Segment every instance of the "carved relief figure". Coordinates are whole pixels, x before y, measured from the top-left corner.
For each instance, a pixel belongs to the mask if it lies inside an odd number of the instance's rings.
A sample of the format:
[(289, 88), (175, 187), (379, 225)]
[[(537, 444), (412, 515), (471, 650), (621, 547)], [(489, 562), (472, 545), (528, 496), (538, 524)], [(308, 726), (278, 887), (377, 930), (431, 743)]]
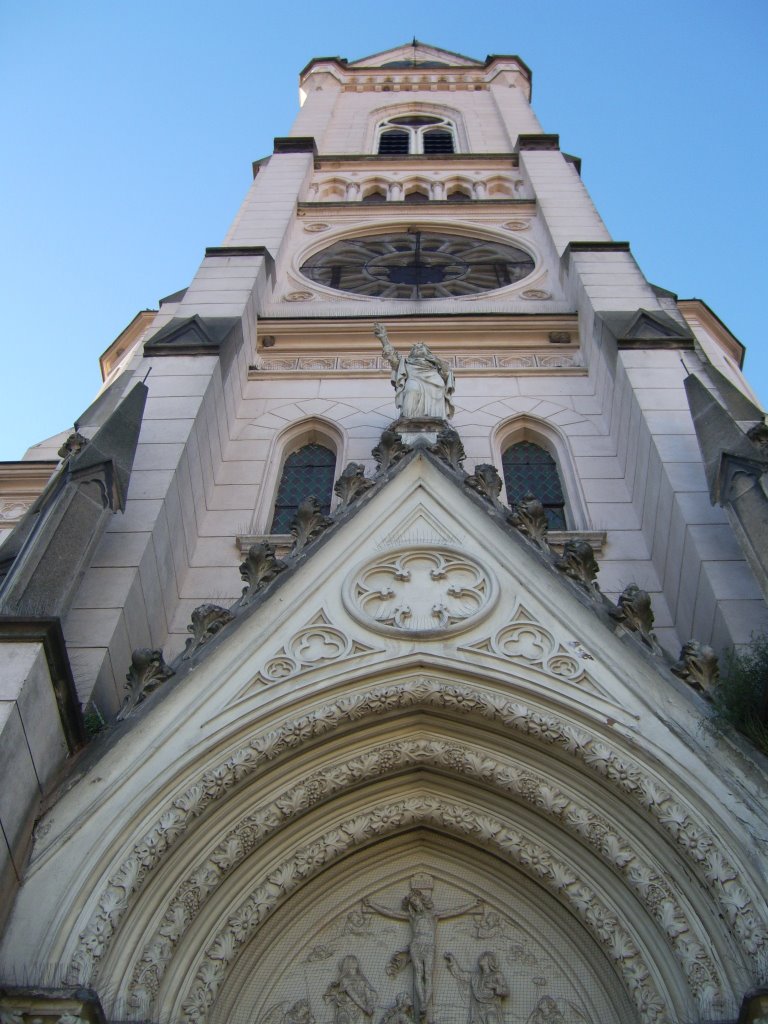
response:
[(410, 922), (411, 940), (408, 950), (399, 952), (392, 957), (386, 972), (394, 974), (410, 962), (413, 970), (413, 1001), (415, 1021), (420, 1022), (422, 1017), (431, 1022), (433, 979), (437, 925), (439, 921), (479, 911), (481, 904), (479, 900), (442, 912), (435, 912), (432, 897), (433, 882), (430, 876), (422, 875), (412, 878), (409, 892), (402, 902), (400, 911), (391, 909), (367, 898), (363, 902), (364, 906), (388, 918)]
[(315, 1019), (312, 1013), (310, 1003), (305, 999), (301, 999), (290, 1005), (286, 1000), (274, 1006), (260, 1019), (259, 1024), (315, 1024)]
[(448, 969), (464, 990), (469, 992), (469, 1024), (503, 1024), (503, 1011), (502, 1002), (509, 994), (509, 989), (505, 979), (499, 969), (496, 953), (486, 951), (479, 956), (474, 971), (468, 971), (459, 966), (454, 955), (449, 952), (445, 953)]
[(394, 1005), (387, 1009), (380, 1020), (380, 1024), (414, 1024), (414, 1014), (412, 998), (408, 992), (402, 992), (397, 995)]
[(370, 984), (362, 972), (357, 957), (349, 954), (340, 961), (338, 978), (328, 988), (323, 999), (334, 1008), (334, 1024), (368, 1024), (375, 1006), (376, 991)]
[(526, 1024), (591, 1024), (591, 1019), (584, 1014), (571, 1002), (567, 1000), (557, 1000), (550, 995), (545, 995), (539, 999)]
[(384, 325), (377, 322), (374, 326), (374, 333), (381, 343), (384, 356), (392, 368), (391, 382), (395, 390), (395, 403), (402, 418), (431, 418), (444, 419), (452, 417), (454, 410), (452, 398), (455, 387), (453, 372), (447, 364), (433, 353), (426, 344), (419, 342), (413, 345), (408, 356), (399, 355), (390, 342)]

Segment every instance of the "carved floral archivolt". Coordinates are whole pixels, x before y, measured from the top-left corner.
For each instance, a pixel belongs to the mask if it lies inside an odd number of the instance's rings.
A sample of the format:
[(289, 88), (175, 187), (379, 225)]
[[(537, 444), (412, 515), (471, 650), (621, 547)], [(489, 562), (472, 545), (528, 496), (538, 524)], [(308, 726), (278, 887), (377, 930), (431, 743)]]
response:
[(720, 975), (707, 950), (706, 933), (699, 922), (688, 918), (659, 865), (637, 852), (636, 845), (615, 821), (593, 811), (573, 792), (561, 786), (555, 779), (510, 758), (502, 759), (476, 747), (443, 740), (414, 738), (382, 744), (341, 763), (314, 772), (276, 798), (248, 812), (236, 822), (202, 860), (198, 861), (171, 895), (158, 928), (147, 941), (134, 970), (130, 988), (131, 1004), (147, 1014), (177, 945), (206, 902), (238, 865), (289, 822), (315, 806), (364, 781), (400, 774), (403, 770), (429, 767), (453, 773), (514, 798), (557, 820), (560, 826), (583, 843), (622, 877), (663, 931), (681, 965), (693, 993), (705, 1008), (720, 986)]
[(71, 977), (74, 984), (92, 983), (122, 919), (154, 870), (208, 807), (226, 796), (236, 784), (299, 747), (348, 726), (358, 726), (363, 719), (410, 709), (436, 709), (489, 723), (549, 746), (572, 758), (648, 816), (687, 861), (716, 904), (740, 948), (760, 971), (768, 949), (768, 929), (761, 915), (763, 901), (742, 871), (734, 864), (708, 822), (645, 766), (584, 728), (500, 694), (468, 686), (450, 685), (429, 678), (404, 684), (373, 688), (362, 693), (348, 695), (259, 734), (205, 771), (159, 811), (158, 817), (108, 880), (80, 937), (72, 961)]
[(650, 969), (624, 921), (604, 899), (579, 877), (579, 871), (540, 845), (523, 830), (498, 817), (460, 801), (445, 801), (433, 796), (418, 796), (372, 807), (343, 822), (284, 861), (229, 914), (226, 922), (206, 948), (182, 1005), (185, 1022), (202, 1024), (214, 1002), (233, 960), (272, 911), (311, 876), (353, 851), (386, 836), (414, 827), (427, 826), (482, 845), (515, 866), (520, 867), (569, 906), (608, 954), (634, 1001), (643, 1024), (672, 1024), (665, 1012), (666, 1004), (654, 985)]
[(466, 553), (446, 547), (430, 547), (425, 545), (393, 551), (370, 560), (355, 571), (345, 584), (343, 595), (346, 607), (359, 621), (388, 635), (426, 637), (447, 634), (474, 624), (481, 615), (491, 610), (498, 591), (496, 582), (490, 571)]

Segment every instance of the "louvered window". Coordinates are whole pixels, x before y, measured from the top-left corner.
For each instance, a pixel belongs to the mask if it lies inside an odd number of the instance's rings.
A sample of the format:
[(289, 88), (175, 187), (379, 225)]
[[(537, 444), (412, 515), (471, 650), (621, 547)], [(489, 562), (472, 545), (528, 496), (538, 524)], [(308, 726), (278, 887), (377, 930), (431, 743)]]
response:
[(454, 153), (453, 134), (449, 131), (435, 129), (426, 131), (423, 136), (423, 148), (425, 154), (436, 153)]
[(384, 155), (400, 155), (409, 153), (410, 137), (409, 133), (405, 131), (395, 130), (382, 132), (379, 141), (379, 146), (378, 153)]
[(336, 462), (336, 456), (334, 452), (320, 444), (313, 443), (304, 446), (287, 457), (284, 466), (275, 503), (274, 515), (270, 531), (277, 534), (288, 533), (301, 501), (310, 496), (315, 496), (320, 503), (322, 512), (328, 515), (332, 496)]
[(502, 463), (508, 502), (513, 506), (529, 492), (539, 499), (544, 507), (550, 530), (566, 530), (565, 503), (563, 489), (555, 460), (544, 448), (530, 441), (522, 441), (508, 447), (503, 453)]
[(455, 125), (448, 119), (433, 115), (414, 113), (393, 117), (379, 123), (377, 127), (377, 152), (381, 155), (391, 155), (450, 154), (457, 151)]

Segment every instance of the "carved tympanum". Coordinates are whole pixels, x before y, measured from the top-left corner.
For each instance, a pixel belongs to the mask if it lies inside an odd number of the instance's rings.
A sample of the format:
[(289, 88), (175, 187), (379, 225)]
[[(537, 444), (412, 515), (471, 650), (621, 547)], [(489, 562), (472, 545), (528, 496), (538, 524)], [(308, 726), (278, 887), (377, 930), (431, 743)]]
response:
[(612, 612), (613, 616), (629, 630), (637, 633), (643, 642), (654, 651), (658, 650), (658, 645), (652, 631), (654, 620), (650, 595), (635, 584), (629, 584), (618, 598), (616, 610)]
[(194, 609), (191, 616), (191, 622), (187, 627), (187, 631), (192, 634), (186, 641), (185, 650), (182, 656), (183, 659), (190, 658), (198, 649), (219, 632), (221, 628), (233, 619), (232, 613), (223, 607), (213, 604), (203, 604)]
[(509, 523), (530, 539), (543, 551), (549, 551), (549, 546), (547, 538), (548, 525), (543, 503), (531, 493), (527, 492), (515, 506), (508, 518)]
[(475, 472), (465, 479), (466, 486), (476, 491), (485, 499), (492, 502), (498, 499), (502, 486), (502, 482), (496, 467), (491, 464), (480, 464), (475, 466)]
[(320, 502), (315, 496), (311, 495), (306, 498), (299, 504), (296, 515), (290, 527), (290, 531), (294, 538), (292, 550), (293, 555), (300, 552), (306, 545), (316, 539), (333, 522), (332, 518), (322, 513)]
[(252, 602), (258, 592), (286, 568), (285, 563), (276, 557), (273, 545), (268, 542), (260, 542), (251, 546), (245, 559), (240, 566), (240, 575), (247, 585), (243, 588), (243, 592), (239, 602), (241, 606), (245, 606)]
[(692, 639), (683, 645), (678, 662), (672, 667), (672, 671), (687, 683), (707, 696), (711, 697), (719, 682), (719, 669), (718, 658), (713, 648), (694, 639)]
[(396, 464), (407, 454), (411, 451), (411, 446), (404, 443), (399, 433), (390, 429), (385, 429), (382, 433), (378, 445), (373, 448), (371, 453), (377, 464), (377, 474), (383, 473)]
[(429, 446), (429, 450), (456, 471), (461, 471), (463, 462), (466, 456), (459, 434), (451, 428), (445, 428), (439, 432), (435, 443)]
[(375, 624), (385, 632), (427, 636), (462, 626), (488, 608), (496, 592), (495, 584), (489, 572), (470, 556), (447, 548), (420, 546), (392, 553), (370, 561), (356, 573), (345, 589), (345, 600), (353, 614), (369, 626)]
[(334, 485), (334, 491), (340, 499), (339, 509), (344, 508), (356, 501), (374, 485), (374, 481), (365, 477), (365, 468), (363, 464), (353, 462), (348, 464)]
[(128, 693), (117, 717), (121, 721), (141, 702), (175, 673), (164, 661), (162, 650), (155, 650), (143, 648), (132, 651), (132, 663), (126, 677), (127, 681), (126, 686)]
[(76, 456), (88, 443), (88, 438), (76, 431), (69, 435), (57, 452), (59, 458), (65, 460)]
[(599, 566), (595, 558), (592, 546), (585, 540), (578, 539), (566, 541), (562, 555), (555, 558), (554, 563), (557, 569), (586, 588), (591, 594), (596, 595), (599, 590), (596, 580), (596, 576), (599, 570)]

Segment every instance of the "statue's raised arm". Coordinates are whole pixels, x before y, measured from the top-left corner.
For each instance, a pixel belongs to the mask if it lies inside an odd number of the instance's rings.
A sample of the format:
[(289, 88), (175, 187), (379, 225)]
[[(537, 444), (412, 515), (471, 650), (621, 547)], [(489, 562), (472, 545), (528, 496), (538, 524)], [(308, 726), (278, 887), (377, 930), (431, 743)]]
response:
[(375, 335), (381, 343), (384, 356), (387, 360), (395, 371), (399, 364), (400, 358), (389, 340), (385, 326), (381, 323), (375, 322), (373, 328)]

